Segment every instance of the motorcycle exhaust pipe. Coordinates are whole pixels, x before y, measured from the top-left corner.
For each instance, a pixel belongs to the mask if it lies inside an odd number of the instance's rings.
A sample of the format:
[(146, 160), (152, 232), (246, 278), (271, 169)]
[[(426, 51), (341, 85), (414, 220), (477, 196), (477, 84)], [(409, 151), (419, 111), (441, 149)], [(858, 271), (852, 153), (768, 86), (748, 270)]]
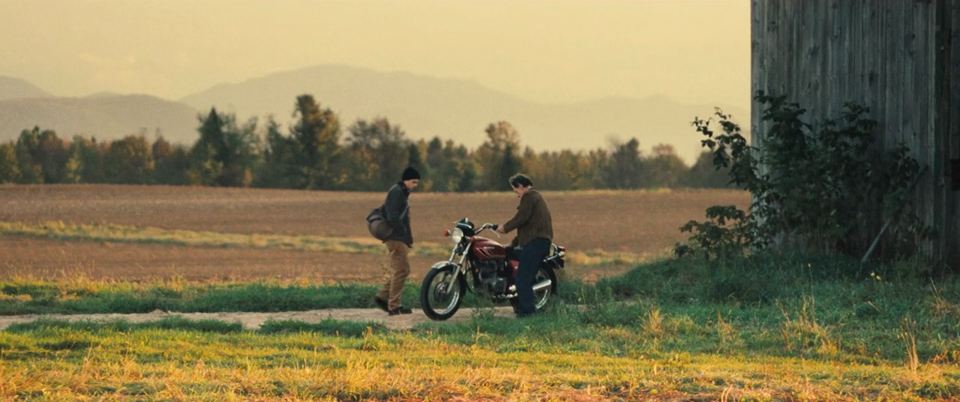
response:
[[(551, 286), (553, 281), (549, 279), (544, 280), (539, 282), (533, 285), (532, 288), (534, 292), (542, 290)], [(518, 297), (517, 291), (515, 285), (511, 285), (508, 289), (508, 294), (503, 297), (503, 299), (512, 299)]]
[[(546, 279), (533, 285), (532, 288), (534, 292), (542, 290), (552, 285), (552, 281), (550, 279)], [(516, 285), (511, 285), (507, 290), (511, 293), (506, 296), (506, 298), (513, 298), (517, 297), (516, 289)]]
[(533, 285), (533, 290), (536, 291), (543, 290), (543, 289), (551, 286), (553, 282), (549, 279), (545, 279), (545, 280), (539, 282)]

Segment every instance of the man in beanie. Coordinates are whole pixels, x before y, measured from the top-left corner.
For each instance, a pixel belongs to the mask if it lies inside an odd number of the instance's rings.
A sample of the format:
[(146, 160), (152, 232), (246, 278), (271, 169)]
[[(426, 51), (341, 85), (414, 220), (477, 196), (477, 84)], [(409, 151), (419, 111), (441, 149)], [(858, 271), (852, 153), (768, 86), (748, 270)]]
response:
[(376, 304), (390, 315), (408, 314), (412, 312), (410, 308), (402, 306), (401, 297), (405, 282), (410, 272), (408, 253), (413, 244), (413, 238), (410, 224), (408, 198), (410, 192), (418, 186), (420, 178), (419, 172), (411, 167), (407, 167), (402, 174), (401, 181), (391, 187), (388, 192), (383, 208), (385, 219), (393, 230), (390, 236), (384, 241), (389, 254), (389, 264), (383, 267), (385, 274), (385, 284), (375, 298)]

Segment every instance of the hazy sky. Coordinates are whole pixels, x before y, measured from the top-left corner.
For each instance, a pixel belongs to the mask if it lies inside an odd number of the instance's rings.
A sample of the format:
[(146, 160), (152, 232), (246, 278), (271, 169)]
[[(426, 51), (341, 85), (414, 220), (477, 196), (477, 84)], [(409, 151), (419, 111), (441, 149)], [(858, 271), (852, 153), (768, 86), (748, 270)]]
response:
[(544, 102), (570, 102), (613, 96), (642, 97), (661, 93), (684, 102), (734, 105), (748, 110), (750, 53), (749, 0), (547, 0), (419, 1), (378, 0), (317, 1), (295, 0), (105, 0), (0, 0), (0, 74), (24, 79), (59, 96), (81, 96), (96, 92), (146, 93), (174, 100), (222, 82), (237, 82), (275, 72), (322, 64), (343, 64), (385, 71), (398, 70), (433, 76), (467, 79), (530, 100)]

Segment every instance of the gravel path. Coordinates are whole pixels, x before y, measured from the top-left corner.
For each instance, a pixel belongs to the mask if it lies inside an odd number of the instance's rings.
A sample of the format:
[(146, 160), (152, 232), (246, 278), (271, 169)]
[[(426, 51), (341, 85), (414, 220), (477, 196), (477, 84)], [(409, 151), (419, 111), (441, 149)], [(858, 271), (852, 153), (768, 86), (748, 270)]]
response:
[[(179, 316), (192, 320), (216, 320), (241, 323), (245, 329), (256, 330), (267, 320), (293, 320), (314, 323), (327, 319), (378, 322), (393, 330), (409, 330), (418, 324), (431, 321), (420, 309), (414, 310), (413, 314), (390, 316), (378, 309), (325, 309), (321, 310), (282, 312), (229, 312), (207, 313), (182, 313), (158, 311), (136, 314), (79, 314), (61, 315), (57, 314), (0, 316), (0, 330), (6, 329), (10, 325), (44, 319), (72, 321), (96, 321), (101, 322), (119, 320), (135, 323), (154, 321), (169, 317)], [(471, 319), (476, 311), (484, 311), (466, 308), (460, 310), (447, 322), (457, 322)], [(513, 317), (512, 307), (496, 307), (493, 315), (500, 317)]]

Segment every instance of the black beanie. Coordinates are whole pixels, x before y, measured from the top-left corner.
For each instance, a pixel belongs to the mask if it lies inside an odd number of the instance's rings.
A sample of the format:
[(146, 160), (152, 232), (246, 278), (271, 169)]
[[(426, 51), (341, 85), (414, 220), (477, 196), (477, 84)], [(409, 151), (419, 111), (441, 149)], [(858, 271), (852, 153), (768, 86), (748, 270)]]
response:
[(402, 176), (402, 180), (404, 181), (408, 180), (417, 179), (419, 180), (421, 178), (420, 174), (417, 170), (412, 167), (408, 167), (403, 171)]

